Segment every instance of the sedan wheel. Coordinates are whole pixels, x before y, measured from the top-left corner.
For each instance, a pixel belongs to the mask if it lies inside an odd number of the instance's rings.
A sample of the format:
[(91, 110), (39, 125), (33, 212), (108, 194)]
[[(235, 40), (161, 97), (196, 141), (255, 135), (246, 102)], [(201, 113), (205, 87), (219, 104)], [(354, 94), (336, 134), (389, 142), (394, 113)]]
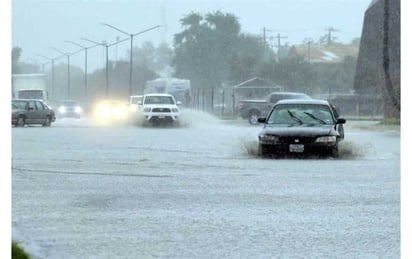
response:
[(337, 146), (335, 147), (331, 150), (331, 156), (334, 158), (339, 158), (339, 151)]
[(51, 120), (49, 116), (47, 116), (45, 122), (43, 124), (44, 127), (50, 127), (51, 125)]
[(17, 119), (17, 121), (15, 125), (15, 126), (20, 127), (24, 127), (25, 123), (25, 118), (23, 116), (19, 116)]

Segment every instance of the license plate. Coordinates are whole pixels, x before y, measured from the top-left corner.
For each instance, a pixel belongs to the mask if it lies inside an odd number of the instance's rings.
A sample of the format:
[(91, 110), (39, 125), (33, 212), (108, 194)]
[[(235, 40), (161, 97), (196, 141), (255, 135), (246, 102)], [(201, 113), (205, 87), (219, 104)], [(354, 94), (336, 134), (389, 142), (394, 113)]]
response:
[(289, 152), (303, 152), (304, 150), (304, 145), (300, 144), (290, 144), (289, 147)]
[(165, 119), (165, 116), (158, 116), (159, 119)]

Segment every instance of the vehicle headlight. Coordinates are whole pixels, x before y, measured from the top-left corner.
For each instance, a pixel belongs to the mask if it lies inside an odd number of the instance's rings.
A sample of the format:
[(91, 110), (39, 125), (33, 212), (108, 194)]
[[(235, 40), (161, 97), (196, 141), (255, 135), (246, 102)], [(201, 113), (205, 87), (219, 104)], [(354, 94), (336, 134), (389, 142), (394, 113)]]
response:
[(172, 108), (172, 112), (176, 113), (180, 111), (179, 110), (178, 108)]
[(146, 112), (151, 112), (151, 108), (150, 107), (146, 107), (146, 109), (145, 107), (143, 111)]
[(65, 113), (66, 112), (66, 108), (64, 106), (60, 106), (58, 109), (59, 113)]
[(111, 108), (106, 105), (102, 104), (98, 106), (97, 105), (96, 111), (96, 115), (100, 118), (105, 118), (110, 117), (112, 113)]
[(263, 135), (259, 135), (259, 140), (262, 142), (273, 143), (277, 143), (279, 139), (277, 136), (271, 135), (261, 134)]
[(315, 142), (320, 143), (335, 143), (336, 141), (336, 136), (321, 136), (323, 137), (318, 137)]
[(75, 112), (77, 113), (81, 113), (82, 112), (82, 108), (78, 106), (76, 107), (75, 108)]
[(127, 107), (125, 106), (120, 106), (118, 107), (117, 107), (115, 111), (116, 115), (116, 116), (120, 117), (124, 117), (128, 114), (127, 111)]

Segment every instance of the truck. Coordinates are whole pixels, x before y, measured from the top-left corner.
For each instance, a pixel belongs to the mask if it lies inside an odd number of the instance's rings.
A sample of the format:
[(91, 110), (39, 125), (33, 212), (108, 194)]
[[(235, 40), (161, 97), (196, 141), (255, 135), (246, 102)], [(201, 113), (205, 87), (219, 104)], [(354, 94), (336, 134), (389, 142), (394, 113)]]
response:
[(264, 116), (269, 112), (276, 102), (283, 99), (310, 99), (311, 97), (306, 94), (298, 92), (273, 92), (267, 95), (265, 99), (254, 99), (256, 100), (247, 99), (239, 101), (238, 108), (238, 114), (244, 119), (248, 119), (250, 124), (254, 125), (258, 123), (258, 118)]
[(46, 84), (46, 74), (40, 73), (35, 73), (31, 74), (12, 74), (12, 99), (37, 99), (45, 101), (49, 100), (48, 99), (48, 94)]
[(159, 78), (152, 80), (146, 82), (144, 90), (144, 94), (160, 93), (164, 93), (173, 95), (176, 101), (180, 102), (184, 106), (189, 107), (191, 103), (191, 84), (189, 79), (184, 79), (168, 77), (162, 77), (164, 78)]

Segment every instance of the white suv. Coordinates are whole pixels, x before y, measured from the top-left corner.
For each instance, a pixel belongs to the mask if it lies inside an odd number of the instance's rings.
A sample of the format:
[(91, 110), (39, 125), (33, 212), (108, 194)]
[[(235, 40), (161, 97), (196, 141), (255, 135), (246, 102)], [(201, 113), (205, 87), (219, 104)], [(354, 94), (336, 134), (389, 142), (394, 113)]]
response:
[(180, 112), (178, 106), (180, 103), (175, 101), (175, 99), (172, 95), (168, 94), (147, 94), (143, 96), (142, 105), (142, 109), (144, 120), (151, 123), (155, 125), (163, 123), (166, 124), (170, 124), (177, 123), (180, 115)]

